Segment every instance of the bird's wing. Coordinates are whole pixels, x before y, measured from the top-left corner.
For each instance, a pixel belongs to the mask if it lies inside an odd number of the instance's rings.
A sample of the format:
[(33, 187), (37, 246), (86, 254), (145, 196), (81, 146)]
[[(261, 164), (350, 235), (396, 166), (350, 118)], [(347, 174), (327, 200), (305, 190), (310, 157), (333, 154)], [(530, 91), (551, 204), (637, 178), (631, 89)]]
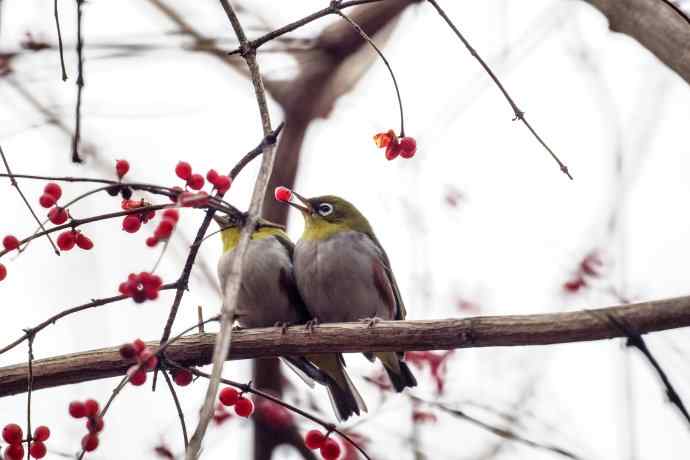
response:
[[(392, 288), (395, 301), (397, 308), (395, 316), (395, 320), (404, 320), (406, 316), (406, 310), (394, 275), (387, 255), (385, 251), (373, 232), (367, 235), (370, 237), (380, 252), (382, 264), (385, 274), (389, 283)], [(377, 276), (375, 270), (375, 281)], [(380, 293), (381, 290), (377, 283)], [(383, 295), (386, 295), (384, 291)]]
[[(299, 292), (294, 275), (294, 271), (282, 268), (280, 273), (279, 284), (280, 288), (288, 297), (292, 306), (298, 310), (302, 323), (307, 321), (311, 317)], [(287, 251), (291, 260), (293, 259), (294, 248), (294, 244), (286, 235), (280, 234), (274, 235), (276, 239)]]

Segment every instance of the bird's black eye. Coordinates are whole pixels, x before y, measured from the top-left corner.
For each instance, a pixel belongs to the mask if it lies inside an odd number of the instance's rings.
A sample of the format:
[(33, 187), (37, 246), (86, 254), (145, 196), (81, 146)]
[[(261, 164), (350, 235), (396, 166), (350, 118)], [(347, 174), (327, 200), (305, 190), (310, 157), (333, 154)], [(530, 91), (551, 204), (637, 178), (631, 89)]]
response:
[(334, 209), (333, 205), (332, 205), (328, 203), (322, 203), (318, 206), (317, 210), (320, 215), (325, 217), (326, 216), (330, 215), (333, 211)]

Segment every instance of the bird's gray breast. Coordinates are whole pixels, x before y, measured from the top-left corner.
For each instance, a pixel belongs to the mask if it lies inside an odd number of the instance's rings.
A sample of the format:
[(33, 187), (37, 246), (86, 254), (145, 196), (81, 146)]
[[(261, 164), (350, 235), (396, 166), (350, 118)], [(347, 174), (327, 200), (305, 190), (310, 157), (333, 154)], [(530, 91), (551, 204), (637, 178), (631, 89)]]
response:
[(394, 316), (390, 305), (386, 305), (379, 292), (374, 275), (374, 266), (382, 264), (382, 254), (377, 245), (364, 233), (352, 231), (338, 233), (325, 240), (300, 240), (296, 245), (294, 255), (295, 275), (300, 293), (310, 313), (322, 322), (347, 322), (375, 316), (391, 320)]
[[(246, 328), (274, 326), (278, 322), (298, 323), (303, 319), (300, 310), (301, 306), (295, 305), (287, 290), (286, 283), (294, 282), (292, 262), (286, 248), (274, 237), (270, 237), (263, 239), (250, 241), (244, 261), (242, 281), (235, 315), (240, 325)], [(225, 302), (230, 300), (225, 297), (232, 261), (235, 256), (235, 250), (224, 253), (219, 262), (218, 272)]]

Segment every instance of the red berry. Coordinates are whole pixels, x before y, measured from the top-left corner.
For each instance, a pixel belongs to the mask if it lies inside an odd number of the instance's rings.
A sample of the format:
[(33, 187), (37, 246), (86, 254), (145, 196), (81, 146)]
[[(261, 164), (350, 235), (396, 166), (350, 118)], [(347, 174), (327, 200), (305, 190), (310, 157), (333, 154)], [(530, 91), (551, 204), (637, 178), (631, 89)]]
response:
[(62, 192), (61, 187), (57, 184), (52, 182), (45, 185), (44, 189), (44, 193), (53, 197), (55, 201), (59, 200), (62, 194)]
[(400, 156), (407, 159), (411, 158), (415, 155), (416, 151), (416, 142), (414, 138), (406, 136), (400, 139), (399, 146), (400, 152)]
[(128, 371), (128, 375), (130, 376), (130, 380), (129, 380), (132, 385), (138, 386), (143, 385), (146, 381), (147, 375), (146, 370), (137, 365), (131, 367)]
[(231, 185), (231, 179), (227, 176), (222, 175), (224, 176), (218, 176), (216, 180), (213, 183), (218, 192), (222, 195), (226, 193), (229, 189)]
[(126, 216), (123, 220), (122, 225), (123, 230), (129, 233), (134, 233), (138, 231), (141, 226), (141, 220), (139, 216), (134, 214), (131, 214)]
[(392, 142), (396, 139), (396, 135), (393, 130), (389, 130), (389, 131), (376, 134), (373, 138), (375, 143), (377, 147), (381, 148), (385, 148)]
[(23, 444), (19, 443), (14, 443), (16, 444), (11, 444), (5, 449), (4, 456), (6, 460), (22, 460), (24, 456), (24, 449)]
[(8, 235), (4, 237), (3, 241), (3, 245), (6, 250), (13, 250), (18, 248), (19, 246), (19, 242), (17, 238), (12, 235)]
[(136, 357), (137, 353), (133, 345), (131, 344), (125, 344), (120, 347), (119, 352), (120, 356), (124, 359), (128, 359), (126, 360), (132, 359)]
[(132, 343), (137, 355), (141, 354), (146, 348), (147, 348), (145, 343), (140, 339), (135, 339)]
[(122, 178), (129, 170), (130, 166), (127, 160), (117, 160), (116, 163), (116, 171), (119, 178)]
[(182, 161), (180, 161), (175, 168), (175, 172), (178, 177), (183, 180), (188, 181), (192, 175), (192, 169), (189, 163)]
[(56, 200), (54, 196), (53, 196), (49, 194), (45, 193), (40, 196), (39, 200), (39, 204), (43, 207), (45, 208), (49, 208), (53, 206), (56, 202)]
[(193, 378), (193, 374), (189, 370), (183, 369), (177, 369), (172, 372), (173, 378), (176, 384), (180, 386), (187, 386), (192, 382)]
[(163, 213), (163, 218), (167, 218), (175, 222), (176, 224), (179, 220), (179, 213), (177, 209), (166, 209)]
[(100, 408), (98, 402), (92, 399), (87, 399), (84, 403), (84, 404), (86, 411), (86, 415), (89, 416), (93, 416), (91, 417), (98, 415)]
[(240, 397), (235, 404), (235, 411), (238, 416), (245, 417), (249, 417), (254, 411), (254, 406), (253, 402), (249, 399), (242, 397)]
[(304, 439), (305, 441), (305, 445), (310, 449), (314, 450), (322, 447), (327, 437), (320, 431), (315, 429), (307, 432)]
[(5, 426), (3, 430), (2, 435), (3, 439), (9, 444), (20, 443), (22, 440), (23, 432), (20, 426), (16, 424), (12, 423)]
[(213, 169), (210, 169), (207, 173), (206, 178), (210, 183), (215, 184), (216, 179), (220, 176), (219, 175), (217, 171)]
[(199, 190), (203, 187), (205, 182), (203, 176), (199, 174), (192, 174), (187, 183), (192, 190)]
[(175, 221), (171, 220), (172, 219), (164, 218), (159, 224), (154, 233), (154, 237), (160, 240), (165, 240), (170, 236), (175, 225)]
[(71, 230), (62, 232), (58, 236), (56, 242), (59, 248), (63, 251), (67, 251), (71, 250), (74, 246), (76, 242), (75, 232)]
[(56, 206), (49, 211), (48, 216), (49, 220), (56, 225), (60, 225), (64, 223), (68, 220), (69, 216), (68, 212), (63, 208)]
[(399, 145), (397, 142), (391, 142), (386, 149), (385, 154), (386, 159), (390, 161), (394, 159), (400, 154), (400, 150)]
[(99, 443), (99, 439), (97, 433), (89, 433), (82, 438), (81, 443), (82, 447), (84, 451), (89, 452), (94, 451), (98, 447)]
[(74, 401), (69, 404), (69, 414), (74, 418), (81, 418), (85, 417), (87, 412), (85, 404), (79, 401)]
[(46, 426), (40, 426), (35, 429), (34, 434), (33, 436), (35, 440), (40, 441), (42, 442), (47, 440), (50, 436), (50, 429)]
[(158, 244), (159, 240), (155, 236), (151, 236), (147, 238), (145, 242), (148, 247), (154, 247)]
[(226, 406), (231, 406), (236, 404), (240, 398), (240, 393), (234, 388), (230, 387), (226, 387), (221, 390), (219, 395), (219, 399), (222, 404)]
[(568, 291), (569, 292), (573, 293), (578, 291), (586, 285), (586, 284), (583, 278), (579, 277), (577, 278), (569, 281), (564, 284), (564, 289)]
[(7, 271), (6, 267), (2, 264), (0, 264), (0, 281), (4, 280), (5, 279), (7, 275)]
[(277, 201), (285, 202), (289, 202), (292, 198), (292, 194), (291, 190), (286, 187), (282, 186), (278, 186), (274, 191), (274, 196)]
[(36, 441), (31, 443), (29, 450), (30, 456), (36, 459), (41, 459), (46, 455), (47, 451), (46, 447), (44, 443), (40, 441)]
[(94, 245), (91, 239), (90, 239), (81, 233), (77, 233), (76, 236), (76, 245), (80, 248), (85, 250), (89, 250), (93, 248)]
[(335, 460), (339, 458), (341, 450), (340, 446), (333, 438), (327, 438), (320, 449), (321, 454), (324, 460)]
[(103, 417), (97, 417), (89, 417), (86, 423), (87, 430), (91, 433), (97, 433), (102, 431), (104, 427), (104, 421)]

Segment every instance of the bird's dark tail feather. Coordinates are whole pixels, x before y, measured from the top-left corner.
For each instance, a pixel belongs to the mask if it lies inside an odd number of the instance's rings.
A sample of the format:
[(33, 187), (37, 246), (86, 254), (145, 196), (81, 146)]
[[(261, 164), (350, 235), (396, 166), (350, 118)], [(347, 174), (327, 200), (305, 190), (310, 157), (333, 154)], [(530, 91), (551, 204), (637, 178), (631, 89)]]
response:
[(413, 387), (417, 385), (416, 379), (409, 368), (406, 363), (401, 360), (399, 361), (400, 373), (397, 373), (391, 370), (387, 366), (383, 366), (386, 371), (393, 386), (397, 392), (401, 392), (407, 387)]
[(326, 384), (331, 404), (339, 421), (344, 421), (354, 414), (358, 415), (362, 412), (367, 412), (367, 408), (361, 396), (350, 379), (344, 368), (341, 368), (342, 372), (343, 380), (346, 384), (345, 388), (337, 383), (334, 379), (330, 379)]

